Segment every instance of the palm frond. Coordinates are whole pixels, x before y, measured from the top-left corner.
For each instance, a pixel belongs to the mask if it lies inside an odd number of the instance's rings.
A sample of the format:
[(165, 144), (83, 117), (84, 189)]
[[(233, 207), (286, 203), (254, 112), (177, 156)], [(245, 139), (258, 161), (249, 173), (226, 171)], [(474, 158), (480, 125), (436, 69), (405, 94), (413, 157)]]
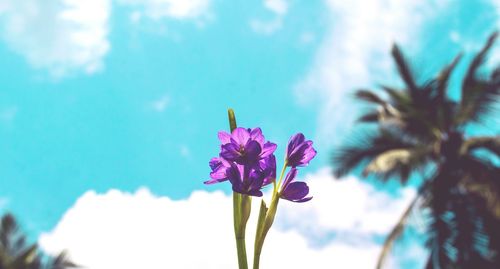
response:
[(479, 69), (484, 62), (487, 54), (490, 49), (493, 45), (498, 35), (496, 31), (490, 35), (487, 41), (483, 47), (478, 54), (474, 57), (469, 66), (466, 74), (464, 79), (462, 91), (462, 96), (466, 96), (470, 90), (470, 86), (474, 83), (477, 78), (477, 73)]
[(412, 74), (411, 69), (401, 51), (399, 47), (395, 44), (394, 44), (392, 49), (391, 52), (397, 66), (398, 71), (406, 86), (411, 94), (411, 96), (415, 96), (416, 93), (418, 89)]
[(457, 125), (465, 124), (469, 121), (480, 121), (486, 114), (491, 113), (494, 109), (494, 104), (500, 99), (500, 83), (498, 80), (496, 71), (492, 73), (490, 79), (483, 79), (479, 77), (478, 72), (480, 68), (485, 61), (487, 53), (493, 45), (499, 33), (494, 32), (489, 38), (482, 50), (475, 56), (470, 64), (463, 82), (462, 85), (462, 95), (460, 105), (460, 109), (456, 118)]
[(374, 123), (379, 121), (380, 117), (380, 112), (377, 110), (366, 113), (357, 119), (358, 122), (370, 123)]
[(384, 106), (386, 103), (385, 101), (376, 94), (369, 90), (361, 89), (356, 91), (355, 96), (358, 100), (364, 101), (370, 103), (376, 104)]
[(365, 161), (370, 160), (387, 151), (397, 149), (407, 149), (415, 146), (408, 141), (406, 141), (401, 137), (386, 131), (379, 131), (374, 134), (350, 137), (350, 142), (347, 146), (341, 147), (338, 151), (334, 152), (332, 160), (334, 167), (334, 174), (338, 177), (343, 176)]
[(50, 263), (50, 269), (57, 269), (76, 268), (80, 268), (80, 266), (72, 262), (69, 258), (67, 254), (68, 253), (64, 251), (57, 255)]
[(462, 57), (462, 54), (458, 54), (451, 63), (442, 70), (438, 76), (437, 81), (437, 97), (443, 102), (446, 96), (446, 92), (448, 85), (449, 80), (452, 73)]
[(485, 149), (495, 154), (500, 157), (500, 136), (496, 136), (494, 137), (475, 137), (467, 139), (463, 144), (460, 150), (460, 154), (465, 154), (470, 152), (476, 149)]

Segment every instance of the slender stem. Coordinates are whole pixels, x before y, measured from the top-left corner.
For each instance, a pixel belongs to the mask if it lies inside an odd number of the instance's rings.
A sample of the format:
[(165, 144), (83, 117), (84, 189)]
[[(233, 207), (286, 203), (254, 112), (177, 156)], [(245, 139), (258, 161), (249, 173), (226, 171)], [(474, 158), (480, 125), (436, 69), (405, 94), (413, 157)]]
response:
[(241, 194), (233, 192), (233, 207), (234, 227), (236, 243), (239, 269), (248, 269), (248, 265), (246, 252), (245, 231), (245, 227), (246, 223), (243, 223), (242, 204), (243, 198)]
[(259, 269), (260, 267), (260, 254), (261, 256), (260, 250), (258, 253), (257, 251), (254, 255), (253, 265), (253, 269)]
[(271, 203), (269, 209), (266, 207), (264, 202), (262, 202), (260, 210), (255, 241), (254, 246), (254, 250), (253, 269), (259, 269), (260, 263), (260, 257), (265, 238), (269, 230), (272, 225), (277, 211), (277, 207), (279, 200), (279, 195), (278, 189), (282, 182), (286, 169), (287, 165), (287, 161), (285, 160), (278, 183), (277, 185), (275, 179), (274, 183), (274, 189), (272, 198)]
[[(249, 209), (243, 207), (249, 206), (249, 198), (245, 197), (241, 194), (233, 192), (233, 208), (234, 228), (236, 243), (239, 269), (248, 269), (248, 265), (246, 251), (245, 233), (246, 223), (248, 219)], [(231, 133), (237, 127), (236, 120), (234, 112), (232, 109), (228, 109), (228, 116), (230, 128)]]
[(246, 253), (246, 247), (245, 238), (243, 235), (243, 238), (236, 238), (237, 247), (238, 255), (238, 261), (239, 269), (248, 269), (248, 265)]
[(260, 257), (262, 246), (261, 242), (261, 238), (265, 223), (266, 217), (266, 216), (268, 209), (264, 201), (265, 200), (261, 200), (261, 204), (257, 224), (257, 228), (255, 240), (254, 245), (254, 252), (253, 267), (254, 269), (258, 269), (259, 267)]
[[(274, 195), (270, 205), (269, 209), (268, 209), (261, 205), (261, 212), (259, 218), (256, 238), (254, 248), (253, 269), (259, 269), (260, 263), (260, 257), (265, 239), (268, 232), (274, 220), (276, 214), (279, 198), (276, 193), (276, 195)], [(264, 219), (261, 223), (261, 215), (266, 214)]]
[(274, 189), (273, 197), (274, 196), (276, 192), (277, 194), (277, 188), (281, 185), (287, 165), (287, 161), (285, 160), (283, 167), (281, 171), (280, 177), (277, 185), (278, 186), (274, 185), (275, 188)]

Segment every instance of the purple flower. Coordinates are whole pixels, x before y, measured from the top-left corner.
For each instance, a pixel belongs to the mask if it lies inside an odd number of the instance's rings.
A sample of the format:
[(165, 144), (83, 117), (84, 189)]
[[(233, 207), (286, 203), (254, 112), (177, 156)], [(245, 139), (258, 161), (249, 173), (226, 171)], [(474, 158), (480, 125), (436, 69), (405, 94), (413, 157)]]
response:
[(210, 174), (211, 179), (203, 183), (208, 184), (213, 184), (229, 180), (232, 185), (233, 191), (254, 196), (262, 196), (261, 188), (275, 181), (276, 177), (276, 159), (273, 154), (276, 149), (277, 145), (273, 143), (266, 141), (260, 128), (249, 129), (241, 128), (237, 128), (230, 134), (222, 131), (218, 133), (218, 137), (221, 142), (221, 151), (218, 157), (212, 158), (209, 163), (212, 172)]
[(262, 189), (266, 174), (257, 166), (248, 168), (248, 166), (238, 165), (232, 162), (226, 172), (229, 181), (231, 182), (233, 191), (236, 192), (253, 196), (262, 196), (261, 187)]
[(276, 177), (276, 160), (275, 156), (272, 154), (259, 161), (259, 168), (264, 174), (263, 186), (265, 186), (275, 181)]
[(249, 129), (241, 128), (237, 128), (230, 134), (222, 131), (218, 133), (219, 140), (222, 142), (220, 156), (230, 162), (234, 161), (239, 164), (252, 164), (272, 154), (276, 148), (276, 144), (270, 142), (266, 142), (260, 128)]
[(280, 196), (282, 198), (294, 202), (306, 202), (312, 199), (312, 197), (306, 197), (309, 192), (309, 188), (305, 182), (293, 182), (296, 176), (298, 171), (296, 168), (292, 168), (287, 174), (281, 189)]
[(210, 160), (209, 165), (212, 171), (210, 174), (211, 180), (205, 181), (204, 184), (212, 184), (222, 182), (228, 180), (226, 173), (227, 169), (231, 166), (230, 165), (227, 161), (222, 158), (216, 157), (215, 157)]
[(312, 146), (313, 142), (310, 140), (306, 141), (304, 135), (301, 133), (297, 133), (290, 138), (286, 151), (286, 156), (287, 166), (293, 167), (302, 166), (307, 166), (310, 161), (314, 158), (317, 152)]

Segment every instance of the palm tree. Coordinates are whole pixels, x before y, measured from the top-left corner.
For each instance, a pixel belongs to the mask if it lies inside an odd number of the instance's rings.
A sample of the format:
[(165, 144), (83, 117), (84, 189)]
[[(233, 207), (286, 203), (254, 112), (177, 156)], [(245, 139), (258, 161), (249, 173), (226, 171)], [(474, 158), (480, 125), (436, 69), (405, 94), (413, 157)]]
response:
[(18, 225), (12, 214), (6, 214), (1, 218), (0, 229), (0, 269), (59, 269), (76, 268), (78, 267), (69, 260), (64, 252), (55, 257), (46, 257), (40, 252), (36, 244), (27, 244), (25, 236), (21, 233)]
[(470, 136), (468, 130), (471, 123), (488, 123), (488, 114), (494, 112), (500, 96), (500, 65), (489, 75), (480, 72), (488, 53), (498, 35), (496, 31), (490, 36), (485, 45), (469, 64), (461, 85), (461, 98), (453, 101), (447, 94), (451, 74), (461, 59), (460, 54), (434, 78), (424, 83), (418, 83), (398, 46), (393, 46), (392, 55), (404, 84), (403, 90), (381, 85), (384, 98), (377, 92), (362, 89), (356, 92), (355, 97), (373, 106), (359, 118), (359, 123), (371, 123), (371, 129), (365, 129), (333, 154), (334, 173), (340, 177), (361, 168), (363, 177), (372, 174), (384, 180), (395, 177), (405, 184), (414, 172), (420, 172), (423, 176), (423, 182), (415, 198), (386, 239), (377, 265), (378, 269), (383, 267), (384, 261), (393, 244), (402, 234), (412, 212), (419, 210), (425, 217), (428, 234), (427, 246), (430, 252), (426, 269), (464, 268), (500, 268), (500, 169), (497, 164), (500, 157), (500, 137), (497, 130), (495, 136)]

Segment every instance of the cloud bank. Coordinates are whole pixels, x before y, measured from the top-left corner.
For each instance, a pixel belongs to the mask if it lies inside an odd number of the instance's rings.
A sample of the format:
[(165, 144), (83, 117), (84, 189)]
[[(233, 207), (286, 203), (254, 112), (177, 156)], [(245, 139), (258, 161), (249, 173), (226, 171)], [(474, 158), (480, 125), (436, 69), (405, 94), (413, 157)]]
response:
[(327, 0), (326, 5), (331, 18), (329, 29), (310, 69), (303, 79), (296, 85), (296, 92), (297, 100), (303, 104), (320, 104), (320, 114), (318, 118), (317, 141), (326, 145), (332, 141), (331, 137), (339, 137), (338, 130), (349, 130), (356, 116), (353, 112), (353, 102), (346, 102), (354, 90), (363, 87), (370, 87), (375, 83), (383, 81), (387, 82), (393, 75), (392, 61), (389, 54), (392, 43), (397, 42), (409, 49), (417, 45), (410, 40), (415, 40), (424, 21), (432, 17), (446, 6), (447, 1), (423, 1), (415, 0), (407, 1), (389, 0), (371, 1), (355, 0), (351, 1), (335, 0)]
[(24, 57), (30, 65), (36, 69), (47, 70), (52, 77), (59, 78), (76, 73), (94, 74), (104, 68), (104, 59), (111, 49), (109, 38), (111, 10), (118, 6), (125, 6), (132, 9), (137, 21), (142, 17), (158, 20), (165, 18), (180, 20), (196, 19), (207, 15), (209, 8), (210, 0), (119, 0), (115, 1), (107, 0), (49, 0), (45, 1), (31, 0), (0, 0), (0, 35), (11, 49)]
[(250, 26), (253, 31), (260, 34), (266, 35), (270, 35), (281, 29), (283, 25), (283, 21), (288, 11), (289, 5), (288, 1), (284, 0), (264, 0), (264, 5), (265, 9), (269, 11), (273, 14), (273, 18), (267, 20), (255, 18), (250, 21)]
[[(232, 198), (220, 192), (194, 191), (190, 197), (184, 200), (173, 200), (167, 197), (158, 197), (143, 187), (134, 193), (112, 190), (102, 194), (89, 191), (80, 197), (73, 207), (69, 209), (54, 229), (41, 235), (39, 241), (42, 248), (50, 253), (56, 253), (67, 248), (73, 260), (89, 269), (127, 268), (202, 268), (233, 269), (237, 263), (232, 229)], [(354, 178), (335, 182), (326, 169), (306, 177), (315, 198), (310, 203), (294, 204), (287, 201), (281, 202), (276, 223), (268, 236), (262, 257), (261, 265), (266, 268), (373, 268), (381, 247), (372, 236), (387, 233), (415, 193), (409, 189), (403, 191), (396, 197), (377, 191), (372, 187)], [(254, 211), (247, 230), (248, 257), (252, 257), (252, 246), (259, 199), (253, 199)], [(318, 240), (322, 234), (326, 239)]]

